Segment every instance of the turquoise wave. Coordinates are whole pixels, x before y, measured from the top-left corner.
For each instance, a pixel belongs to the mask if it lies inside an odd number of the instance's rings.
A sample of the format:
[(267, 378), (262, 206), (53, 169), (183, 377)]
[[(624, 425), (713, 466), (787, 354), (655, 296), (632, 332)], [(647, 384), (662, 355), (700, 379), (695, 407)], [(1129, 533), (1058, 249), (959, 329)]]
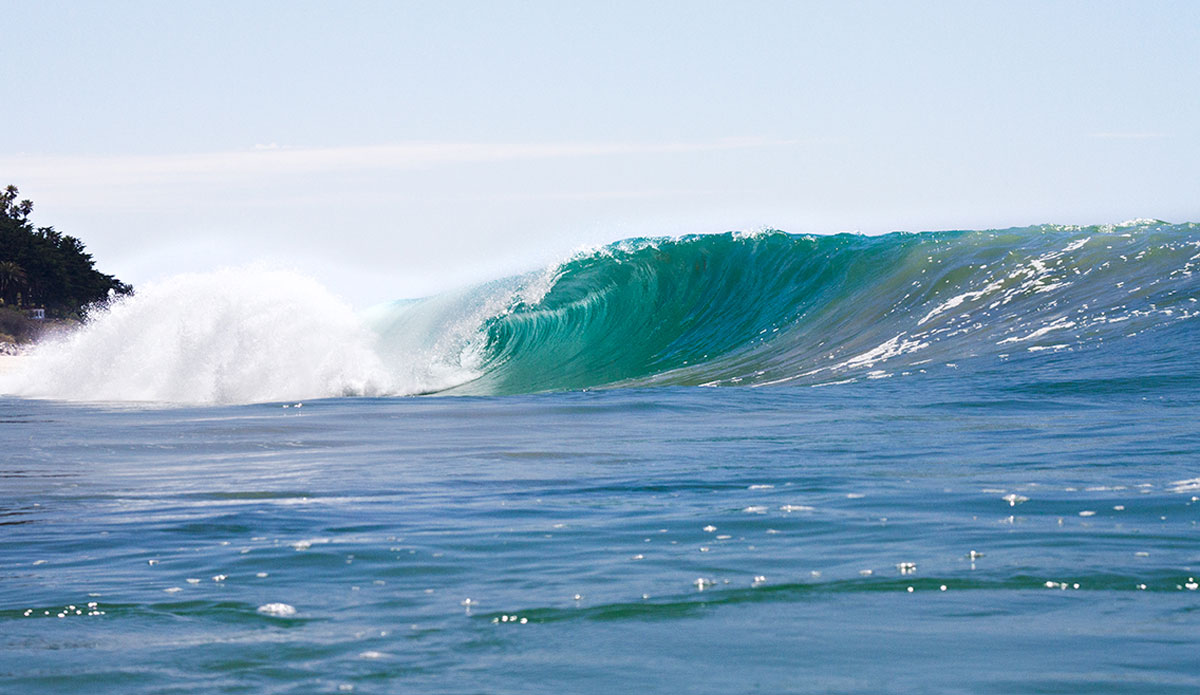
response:
[(381, 330), (401, 354), (412, 356), (414, 339), (456, 365), (469, 364), (475, 378), (445, 390), (450, 393), (515, 393), (622, 386), (816, 384), (910, 373), (985, 356), (1005, 361), (1045, 360), (1045, 354), (1073, 353), (1075, 359), (1097, 360), (1087, 349), (1176, 325), (1184, 332), (1154, 346), (1158, 352), (1196, 356), (1195, 321), (1200, 312), (1200, 226), (1137, 220), (1128, 224), (1085, 227), (1041, 226), (1005, 230), (817, 236), (795, 235), (777, 231), (626, 240), (578, 255), (546, 272), (492, 283), (461, 293), (417, 302)]

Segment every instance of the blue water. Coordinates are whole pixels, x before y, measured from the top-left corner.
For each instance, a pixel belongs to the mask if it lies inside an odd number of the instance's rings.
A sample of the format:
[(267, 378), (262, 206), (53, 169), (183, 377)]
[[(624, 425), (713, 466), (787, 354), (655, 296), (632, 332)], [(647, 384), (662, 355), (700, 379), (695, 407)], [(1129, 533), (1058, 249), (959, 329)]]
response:
[[(437, 354), (465, 355), (461, 371), (425, 371), (450, 381), (450, 396), (348, 396), (247, 402), (228, 386), (173, 403), (95, 398), (90, 388), (130, 382), (76, 380), (83, 392), (0, 397), (0, 692), (173, 693), (511, 693), (614, 692), (1193, 693), (1200, 690), (1200, 375), (1199, 283), (1192, 273), (1200, 233), (1191, 226), (1141, 222), (1136, 228), (1017, 230), (980, 243), (981, 232), (807, 241), (790, 236), (633, 243), (617, 283), (598, 255), (571, 262), (599, 266), (600, 280), (570, 265), (550, 287), (476, 314), (477, 342)], [(420, 317), (459, 311), (476, 293), (396, 306), (374, 325), (395, 346)], [(613, 327), (639, 312), (661, 318), (612, 341)], [(98, 319), (86, 346), (106, 345), (98, 336), (126, 318)], [(691, 284), (653, 264), (648, 249), (695, 280)], [(946, 254), (927, 286), (914, 286), (935, 267), (929, 244)], [(61, 345), (47, 360), (86, 359)]]

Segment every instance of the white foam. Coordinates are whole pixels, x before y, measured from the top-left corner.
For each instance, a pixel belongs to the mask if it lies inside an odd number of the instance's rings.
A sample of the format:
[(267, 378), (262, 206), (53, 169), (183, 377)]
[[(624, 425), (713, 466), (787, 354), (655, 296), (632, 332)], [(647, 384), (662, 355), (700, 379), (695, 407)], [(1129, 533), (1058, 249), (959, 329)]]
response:
[(1091, 237), (1084, 237), (1084, 238), (1075, 240), (1063, 248), (1063, 252), (1073, 252), (1083, 247), (1090, 241)]
[(999, 282), (994, 282), (989, 284), (981, 289), (962, 293), (947, 300), (930, 311), (923, 318), (918, 321), (918, 326), (922, 325), (938, 315), (955, 308), (968, 301), (974, 301), (991, 293), (1002, 288), (1003, 284)]
[(295, 607), (284, 603), (275, 602), (258, 606), (257, 612), (275, 617), (287, 617), (294, 616), (297, 611)]
[(878, 363), (900, 355), (910, 353), (928, 347), (929, 343), (918, 340), (911, 340), (904, 338), (904, 333), (891, 338), (883, 343), (868, 351), (851, 358), (834, 367), (833, 369), (864, 367), (871, 367)]
[(287, 401), (333, 396), (406, 394), (446, 387), (445, 379), (435, 384), (424, 378), (428, 372), (405, 363), (405, 355), (391, 355), (388, 364), (379, 355), (376, 335), (351, 308), (316, 282), (295, 272), (250, 267), (176, 276), (138, 289), (138, 293), (97, 312), (85, 326), (60, 342), (40, 345), (16, 372), (0, 377), (0, 393), (67, 400), (218, 404)]
[(997, 345), (1026, 341), (1038, 338), (1052, 331), (1071, 328), (1077, 325), (1075, 322), (1070, 320), (1065, 317), (1060, 317), (1053, 322), (1042, 327), (1022, 337), (1011, 337), (998, 341)]
[(1170, 483), (1169, 492), (1182, 493), (1200, 491), (1200, 477), (1177, 481)]
[(1028, 501), (1029, 498), (1024, 496), (1013, 493), (1004, 496), (1002, 499), (1010, 504), (1010, 507)]

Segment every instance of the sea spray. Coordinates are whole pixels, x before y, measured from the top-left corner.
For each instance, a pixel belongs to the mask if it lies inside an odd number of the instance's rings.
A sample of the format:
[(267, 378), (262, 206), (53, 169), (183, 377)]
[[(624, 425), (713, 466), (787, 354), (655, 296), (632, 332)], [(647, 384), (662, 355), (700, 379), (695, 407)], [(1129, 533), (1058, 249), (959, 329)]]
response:
[(363, 318), (378, 336), (377, 349), (379, 356), (387, 365), (405, 394), (438, 392), (468, 384), (482, 376), (485, 369), (495, 369), (497, 360), (488, 349), (488, 339), (483, 327), (523, 306), (537, 305), (556, 284), (561, 264), (554, 264), (542, 270), (492, 281), (426, 298), (396, 301), (374, 307), (364, 312)]
[(177, 276), (140, 288), (137, 294), (94, 312), (85, 327), (62, 340), (37, 347), (21, 370), (0, 384), (0, 390), (24, 396), (97, 401), (146, 401), (184, 403), (235, 403), (391, 392), (399, 388), (374, 351), (374, 336), (349, 307), (311, 279), (288, 271), (247, 268)]

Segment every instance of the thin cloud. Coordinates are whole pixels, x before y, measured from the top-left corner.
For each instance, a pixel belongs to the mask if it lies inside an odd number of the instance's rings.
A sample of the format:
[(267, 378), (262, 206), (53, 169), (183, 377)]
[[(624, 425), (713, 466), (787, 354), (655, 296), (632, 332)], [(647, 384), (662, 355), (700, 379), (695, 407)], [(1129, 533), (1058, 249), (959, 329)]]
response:
[(1100, 139), (1131, 139), (1135, 140), (1148, 139), (1154, 139), (1170, 137), (1169, 134), (1157, 132), (1095, 132), (1093, 133), (1088, 133), (1086, 137)]
[(473, 143), (419, 142), (357, 147), (295, 148), (269, 144), (242, 151), (192, 154), (144, 155), (18, 155), (0, 157), (0, 168), (24, 181), (69, 182), (98, 182), (128, 185), (164, 183), (194, 183), (206, 181), (283, 176), (298, 174), (400, 171), (440, 166), (524, 160), (577, 158), (631, 155), (663, 155), (796, 145), (798, 141), (755, 138), (731, 138), (705, 142), (643, 143)]

